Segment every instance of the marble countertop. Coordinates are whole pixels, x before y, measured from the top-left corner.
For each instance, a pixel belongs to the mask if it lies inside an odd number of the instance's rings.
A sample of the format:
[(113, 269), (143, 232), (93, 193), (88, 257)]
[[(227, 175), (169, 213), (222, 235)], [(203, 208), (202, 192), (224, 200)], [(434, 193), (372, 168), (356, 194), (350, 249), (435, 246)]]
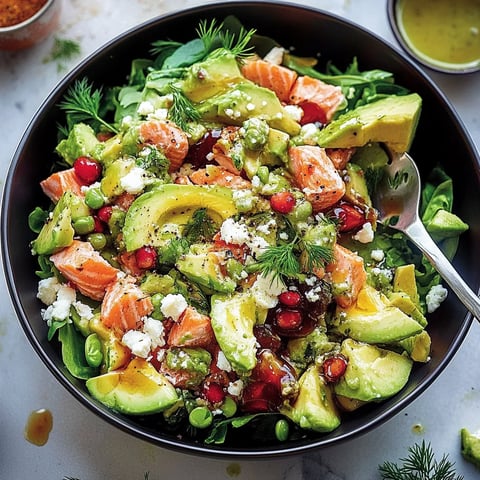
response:
[[(433, 385), (407, 408), (373, 431), (339, 446), (327, 448), (302, 456), (265, 461), (239, 461), (207, 459), (175, 453), (136, 439), (103, 422), (76, 401), (53, 377), (34, 352), (20, 327), (9, 301), (2, 276), (0, 283), (0, 377), (0, 479), (61, 479), (71, 477), (83, 480), (120, 479), (141, 480), (148, 471), (150, 480), (169, 478), (216, 479), (239, 478), (331, 480), (371, 480), (379, 478), (378, 465), (387, 460), (395, 461), (406, 456), (408, 447), (423, 440), (430, 442), (438, 457), (446, 453), (466, 479), (476, 478), (480, 472), (461, 458), (459, 430), (464, 427), (474, 430), (480, 429), (480, 377), (475, 367), (480, 364), (480, 325), (474, 323), (458, 353)], [(22, 134), (38, 107), (61, 78), (80, 61), (104, 43), (134, 25), (161, 14), (208, 1), (170, 0), (104, 0), (100, 2), (64, 1), (58, 38), (76, 40), (81, 46), (81, 53), (68, 61), (47, 60), (53, 46), (53, 38), (30, 50), (16, 53), (0, 53), (0, 98), (1, 112), (0, 143), (0, 178), (3, 183), (11, 159)], [(464, 76), (451, 76), (427, 72), (437, 83), (453, 104), (475, 143), (480, 149), (480, 74)], [(391, 43), (395, 43), (387, 21), (385, 1), (376, 0), (305, 0), (295, 2), (320, 8), (348, 18), (381, 36)], [(47, 444), (41, 448), (33, 445), (24, 440), (24, 429), (30, 413), (41, 408), (49, 409), (53, 415), (54, 426)]]

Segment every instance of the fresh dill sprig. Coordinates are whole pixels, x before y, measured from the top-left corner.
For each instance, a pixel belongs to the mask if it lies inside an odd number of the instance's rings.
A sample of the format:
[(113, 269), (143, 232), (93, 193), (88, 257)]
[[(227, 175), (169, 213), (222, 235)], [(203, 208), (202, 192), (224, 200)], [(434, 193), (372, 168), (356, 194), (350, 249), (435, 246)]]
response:
[(152, 47), (149, 52), (153, 55), (158, 55), (163, 54), (166, 52), (170, 52), (182, 46), (182, 43), (174, 41), (168, 40), (159, 40), (152, 42)]
[(114, 126), (102, 119), (99, 113), (102, 97), (102, 93), (101, 89), (92, 90), (92, 84), (89, 84), (87, 78), (83, 77), (81, 80), (77, 80), (69, 89), (64, 97), (63, 101), (59, 103), (59, 107), (66, 112), (69, 125), (81, 122), (97, 121), (108, 130), (118, 134), (118, 130)]
[(404, 463), (400, 465), (387, 461), (378, 467), (383, 480), (463, 480), (463, 476), (455, 474), (454, 463), (450, 462), (447, 455), (443, 455), (439, 462), (436, 460), (430, 444), (429, 445), (424, 441), (420, 444), (416, 444), (408, 449), (409, 455), (405, 458), (399, 460)]
[(253, 46), (248, 46), (253, 36), (257, 31), (254, 29), (247, 30), (242, 26), (237, 36), (235, 34), (227, 30), (222, 30), (220, 33), (221, 41), (224, 48), (228, 50), (232, 53), (237, 57), (241, 59), (245, 57), (250, 55), (253, 49)]
[(200, 21), (199, 26), (197, 30), (198, 37), (202, 40), (204, 47), (205, 52), (210, 52), (214, 47), (215, 42), (219, 40), (221, 31), (223, 27), (223, 23), (217, 25), (216, 19), (213, 19), (209, 24), (204, 20)]
[(180, 128), (187, 133), (190, 128), (188, 124), (191, 122), (196, 122), (200, 119), (200, 115), (193, 104), (181, 89), (170, 82), (168, 89), (172, 96), (172, 104), (168, 114), (170, 119)]
[(205, 208), (195, 210), (190, 220), (186, 225), (184, 230), (185, 238), (191, 243), (205, 242), (211, 240), (217, 229), (211, 218), (209, 217)]
[(293, 242), (281, 245), (270, 246), (258, 257), (256, 267), (264, 276), (271, 276), (275, 278), (281, 277), (292, 278), (296, 277), (301, 271), (300, 263), (294, 251), (296, 244)]
[(64, 64), (61, 62), (70, 60), (81, 53), (81, 48), (79, 43), (74, 40), (55, 37), (53, 45), (50, 54), (43, 59), (43, 64), (52, 61), (57, 61), (59, 70), (65, 68)]
[(312, 242), (302, 240), (300, 243), (304, 250), (306, 255), (306, 259), (305, 266), (306, 270), (310, 272), (315, 268), (322, 266), (333, 261), (333, 252), (332, 248), (322, 245), (318, 245)]

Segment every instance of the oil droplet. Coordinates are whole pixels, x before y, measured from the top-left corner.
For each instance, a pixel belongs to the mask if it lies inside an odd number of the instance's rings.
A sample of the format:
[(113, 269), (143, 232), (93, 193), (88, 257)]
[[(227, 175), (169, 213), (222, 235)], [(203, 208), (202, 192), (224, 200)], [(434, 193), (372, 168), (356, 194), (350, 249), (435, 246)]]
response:
[(414, 424), (412, 428), (412, 432), (416, 434), (420, 434), (424, 433), (425, 428), (424, 427), (422, 424), (416, 423), (418, 424)]
[(236, 463), (231, 463), (233, 464), (228, 465), (226, 470), (228, 475), (231, 477), (237, 477), (239, 476), (241, 472), (241, 468), (240, 464)]
[(33, 411), (29, 416), (25, 428), (24, 435), (26, 440), (35, 445), (42, 446), (46, 444), (53, 426), (53, 418), (51, 412), (46, 409), (38, 409), (40, 410)]

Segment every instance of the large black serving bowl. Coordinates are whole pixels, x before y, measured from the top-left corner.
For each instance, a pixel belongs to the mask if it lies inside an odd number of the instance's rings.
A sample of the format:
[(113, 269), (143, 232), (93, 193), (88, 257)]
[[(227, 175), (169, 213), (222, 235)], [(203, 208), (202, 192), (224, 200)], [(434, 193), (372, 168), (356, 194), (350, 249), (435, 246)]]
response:
[(320, 55), (320, 65), (330, 60), (343, 69), (356, 57), (362, 70), (379, 68), (393, 72), (398, 83), (420, 94), (423, 99), (423, 111), (411, 152), (424, 176), (440, 161), (453, 178), (455, 187), (455, 211), (470, 225), (470, 229), (462, 238), (455, 265), (475, 291), (480, 284), (480, 259), (476, 247), (480, 241), (480, 202), (479, 161), (473, 146), (460, 121), (446, 99), (433, 83), (403, 55), (374, 35), (353, 24), (324, 12), (283, 3), (257, 2), (227, 2), (190, 9), (157, 18), (127, 32), (106, 45), (86, 60), (63, 80), (41, 106), (24, 135), (12, 162), (4, 188), (1, 229), (3, 260), (7, 282), (20, 323), (33, 347), (52, 373), (71, 394), (98, 416), (98, 421), (106, 421), (133, 435), (161, 446), (185, 452), (225, 456), (262, 457), (285, 455), (338, 443), (374, 428), (408, 405), (438, 377), (461, 344), (472, 321), (471, 317), (453, 294), (430, 319), (429, 329), (433, 344), (431, 361), (415, 367), (407, 385), (398, 395), (382, 403), (372, 405), (344, 418), (340, 427), (332, 433), (310, 435), (305, 438), (284, 443), (256, 441), (252, 431), (235, 435), (235, 441), (221, 446), (210, 446), (179, 439), (167, 431), (156, 429), (154, 419), (131, 418), (112, 412), (91, 398), (83, 383), (71, 377), (64, 367), (56, 345), (47, 341), (47, 328), (40, 315), (41, 304), (36, 297), (38, 279), (35, 275), (36, 261), (30, 254), (29, 242), (34, 238), (27, 225), (27, 215), (39, 204), (46, 205), (38, 183), (47, 176), (53, 159), (56, 142), (56, 124), (65, 120), (56, 105), (74, 80), (86, 76), (98, 86), (118, 85), (125, 81), (132, 58), (147, 56), (152, 42), (159, 39), (189, 40), (194, 37), (200, 19), (221, 19), (234, 13), (247, 28), (256, 28), (259, 33), (272, 37), (285, 47), (295, 47), (296, 54), (306, 56)]

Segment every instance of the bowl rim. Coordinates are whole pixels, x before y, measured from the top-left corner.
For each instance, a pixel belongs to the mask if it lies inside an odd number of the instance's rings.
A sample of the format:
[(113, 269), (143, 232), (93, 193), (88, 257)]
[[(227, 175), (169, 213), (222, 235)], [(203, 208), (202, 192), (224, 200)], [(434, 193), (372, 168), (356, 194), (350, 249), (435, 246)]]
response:
[(4, 33), (10, 33), (15, 32), (29, 26), (29, 25), (34, 23), (43, 16), (50, 7), (52, 7), (55, 2), (59, 2), (62, 0), (47, 0), (45, 4), (31, 16), (19, 23), (4, 27), (0, 27), (0, 35)]
[(370, 30), (346, 18), (316, 7), (301, 5), (287, 1), (257, 0), (224, 0), (205, 5), (176, 10), (154, 17), (130, 28), (103, 44), (84, 59), (64, 77), (60, 80), (42, 103), (30, 121), (17, 147), (9, 165), (0, 202), (1, 213), (0, 254), (10, 298), (22, 328), (33, 348), (60, 383), (84, 406), (103, 420), (131, 435), (159, 446), (179, 452), (221, 458), (265, 459), (295, 455), (338, 444), (365, 434), (396, 415), (427, 389), (450, 362), (464, 340), (473, 320), (472, 316), (467, 312), (450, 347), (435, 369), (430, 373), (412, 390), (385, 411), (378, 413), (375, 417), (348, 431), (331, 438), (310, 439), (307, 443), (292, 444), (288, 443), (276, 445), (274, 450), (271, 446), (248, 449), (243, 449), (190, 442), (163, 436), (163, 432), (151, 432), (136, 424), (127, 417), (119, 415), (94, 400), (74, 384), (66, 371), (57, 365), (42, 347), (22, 306), (21, 299), (15, 286), (13, 267), (7, 254), (9, 249), (8, 232), (6, 218), (12, 190), (12, 181), (21, 153), (25, 146), (32, 131), (41, 120), (54, 98), (84, 69), (107, 51), (140, 32), (156, 24), (197, 13), (205, 13), (232, 6), (235, 2), (243, 7), (268, 6), (274, 7), (283, 6), (304, 12), (311, 12), (341, 23), (348, 27), (364, 33), (387, 48), (392, 50), (420, 76), (443, 104), (448, 108), (463, 135), (465, 144), (480, 164), (480, 160), (469, 134), (460, 118), (446, 97), (435, 83), (411, 60), (400, 50)]
[(447, 74), (458, 75), (472, 74), (480, 71), (480, 58), (473, 62), (469, 62), (468, 64), (458, 64), (457, 68), (454, 63), (442, 62), (437, 62), (426, 55), (422, 55), (414, 50), (406, 39), (399, 22), (397, 11), (397, 6), (400, 0), (387, 0), (387, 16), (390, 27), (396, 40), (400, 46), (410, 57), (423, 66), (428, 68), (436, 72)]

